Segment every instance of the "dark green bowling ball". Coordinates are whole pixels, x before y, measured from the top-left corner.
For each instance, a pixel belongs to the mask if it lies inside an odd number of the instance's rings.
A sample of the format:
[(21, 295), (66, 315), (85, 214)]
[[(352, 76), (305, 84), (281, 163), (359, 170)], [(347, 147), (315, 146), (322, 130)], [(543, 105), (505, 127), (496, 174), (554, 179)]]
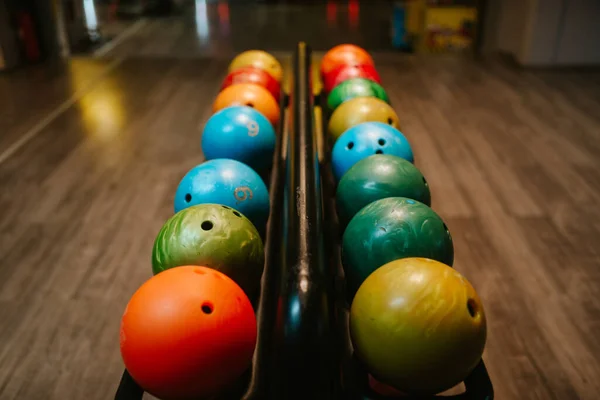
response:
[(450, 233), (442, 219), (429, 207), (424, 204), (414, 200), (401, 197), (394, 197), (375, 201), (359, 211), (350, 222), (344, 233), (342, 247), (342, 261), (346, 277), (348, 293), (352, 299), (360, 286), (369, 275), (382, 265), (395, 260), (410, 257), (421, 257), (436, 260), (450, 266), (453, 262), (453, 243)]
[(247, 218), (237, 211), (229, 207), (213, 204), (202, 204), (187, 208), (177, 213), (166, 222), (160, 231), (154, 243), (152, 262), (154, 275), (174, 267), (190, 265), (203, 266), (218, 270), (233, 279), (247, 294), (251, 299), (255, 296), (259, 287), (263, 269), (265, 256), (262, 241), (255, 227)]
[(355, 78), (344, 81), (335, 87), (328, 96), (327, 102), (329, 110), (332, 111), (336, 109), (339, 105), (346, 101), (356, 97), (375, 97), (389, 103), (389, 98), (382, 86), (375, 82), (367, 79), (359, 78)]
[(355, 214), (367, 205), (377, 200), (390, 197), (403, 197), (416, 200), (429, 206), (431, 204), (430, 189), (425, 179), (421, 173), (412, 163), (396, 156), (383, 154), (381, 155), (373, 155), (360, 161), (350, 168), (343, 176), (338, 185), (336, 196), (337, 213), (341, 226), (345, 227)]

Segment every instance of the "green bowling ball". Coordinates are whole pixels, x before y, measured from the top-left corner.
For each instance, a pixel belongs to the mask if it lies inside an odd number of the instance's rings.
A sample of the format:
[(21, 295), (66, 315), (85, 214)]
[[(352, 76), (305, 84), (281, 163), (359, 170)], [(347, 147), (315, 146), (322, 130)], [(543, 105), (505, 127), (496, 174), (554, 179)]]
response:
[(454, 253), (451, 235), (442, 219), (429, 207), (415, 200), (401, 197), (393, 197), (375, 201), (360, 210), (351, 220), (344, 233), (342, 243), (342, 263), (345, 271), (348, 294), (352, 299), (360, 286), (369, 275), (381, 266), (394, 260), (411, 257), (421, 257), (436, 260), (450, 266), (453, 262)]
[(330, 111), (334, 111), (341, 104), (346, 101), (356, 97), (375, 97), (389, 103), (389, 98), (382, 86), (375, 82), (367, 79), (359, 78), (344, 80), (332, 90), (327, 99), (327, 104)]
[(403, 197), (415, 200), (430, 206), (431, 200), (429, 185), (419, 170), (411, 163), (397, 156), (381, 154), (368, 157), (358, 162), (344, 174), (338, 185), (336, 196), (337, 213), (341, 226), (345, 227), (355, 214), (367, 205), (377, 200), (390, 197)]
[(184, 209), (173, 216), (164, 224), (155, 241), (153, 250), (152, 265), (154, 274), (176, 267), (189, 265), (204, 266), (220, 271), (234, 280), (246, 293), (251, 299), (255, 296), (259, 287), (265, 259), (263, 244), (258, 232), (254, 226), (247, 218), (237, 211), (229, 207), (215, 204), (201, 204)]

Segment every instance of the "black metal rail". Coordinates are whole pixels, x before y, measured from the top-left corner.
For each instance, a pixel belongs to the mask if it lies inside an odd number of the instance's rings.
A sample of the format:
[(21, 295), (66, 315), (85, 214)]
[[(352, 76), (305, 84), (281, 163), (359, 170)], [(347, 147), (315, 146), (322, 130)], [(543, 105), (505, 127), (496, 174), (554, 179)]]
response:
[(283, 259), (280, 284), (279, 311), (276, 323), (277, 339), (274, 344), (276, 356), (274, 363), (272, 389), (269, 398), (275, 400), (307, 400), (332, 399), (334, 395), (336, 371), (335, 350), (332, 340), (334, 292), (333, 274), (325, 260), (321, 187), (316, 139), (314, 131), (312, 84), (310, 74), (311, 52), (307, 45), (299, 43), (294, 59), (294, 75), (290, 107), (290, 128), (287, 152), (284, 224)]

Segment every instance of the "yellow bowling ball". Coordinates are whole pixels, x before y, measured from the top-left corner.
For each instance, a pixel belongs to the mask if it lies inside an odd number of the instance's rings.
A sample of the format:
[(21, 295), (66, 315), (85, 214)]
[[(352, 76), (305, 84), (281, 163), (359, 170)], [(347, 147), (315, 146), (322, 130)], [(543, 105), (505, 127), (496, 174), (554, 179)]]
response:
[(257, 50), (250, 50), (242, 53), (235, 57), (229, 66), (229, 73), (230, 73), (240, 68), (251, 66), (266, 71), (278, 81), (281, 81), (283, 73), (282, 66), (275, 57), (265, 51)]
[(419, 395), (433, 395), (450, 388), (464, 380), (480, 361), (486, 340), (486, 320), (482, 303), (474, 288), (460, 273), (448, 266), (437, 261), (423, 258), (406, 258), (390, 262), (373, 272), (362, 284), (352, 303), (350, 317), (350, 331), (356, 355), (376, 379), (405, 393)]
[(399, 120), (398, 116), (391, 106), (385, 102), (375, 97), (357, 97), (343, 103), (335, 110), (331, 116), (328, 127), (328, 132), (332, 143), (336, 141), (347, 129), (364, 122), (380, 122), (388, 124), (394, 128), (399, 129)]

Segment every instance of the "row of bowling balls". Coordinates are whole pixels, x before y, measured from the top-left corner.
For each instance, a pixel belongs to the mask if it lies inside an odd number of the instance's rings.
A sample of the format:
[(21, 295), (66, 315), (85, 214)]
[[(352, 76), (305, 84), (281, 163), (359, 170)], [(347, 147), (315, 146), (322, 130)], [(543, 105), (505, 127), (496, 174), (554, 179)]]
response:
[(241, 54), (233, 60), (213, 107), (215, 112), (205, 125), (202, 135), (201, 146), (207, 161), (191, 169), (180, 181), (174, 197), (174, 214), (158, 232), (152, 252), (152, 268), (154, 276), (141, 286), (132, 297), (122, 318), (120, 343), (122, 358), (131, 376), (146, 391), (161, 399), (198, 399), (211, 398), (230, 387), (250, 366), (256, 344), (257, 330), (254, 308), (258, 297), (265, 256), (262, 238), (269, 215), (269, 194), (263, 179), (267, 178), (275, 146), (275, 127), (278, 123), (280, 112), (278, 104), (282, 71), (279, 62), (270, 54), (260, 51), (250, 51)]
[(384, 387), (391, 393), (405, 393), (419, 395), (433, 395), (450, 388), (464, 380), (481, 359), (486, 339), (486, 320), (480, 298), (470, 283), (451, 267), (454, 260), (453, 241), (446, 224), (431, 208), (431, 193), (426, 179), (414, 164), (413, 151), (407, 139), (398, 129), (399, 120), (381, 83), (372, 58), (365, 50), (353, 45), (342, 45), (334, 48), (324, 55), (321, 68), (324, 90), (328, 92), (329, 134), (332, 147), (332, 168), (337, 182), (336, 205), (339, 222), (344, 231), (342, 241), (342, 258), (347, 292), (350, 302), (350, 332), (356, 355), (366, 366), (378, 388)]
[(330, 115), (328, 126), (329, 143), (333, 146), (331, 159), (334, 176), (337, 181), (357, 162), (373, 154), (381, 154), (394, 155), (413, 163), (414, 157), (412, 149), (407, 139), (399, 129), (400, 124), (398, 116), (391, 106), (389, 97), (381, 84), (381, 80), (371, 56), (363, 49), (357, 46), (347, 44), (335, 47), (325, 54), (321, 63), (321, 73), (324, 91), (327, 96), (327, 107)]

